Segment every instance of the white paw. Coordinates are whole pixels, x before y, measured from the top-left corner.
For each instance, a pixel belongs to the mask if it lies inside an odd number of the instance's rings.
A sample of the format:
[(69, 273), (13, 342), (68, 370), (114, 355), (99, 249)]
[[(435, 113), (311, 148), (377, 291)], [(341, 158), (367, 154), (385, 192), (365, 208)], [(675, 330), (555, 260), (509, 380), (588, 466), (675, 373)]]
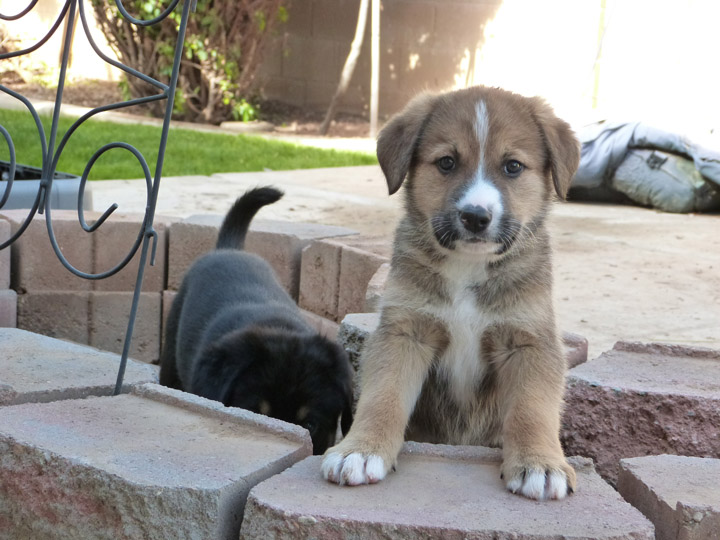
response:
[(529, 469), (524, 471), (522, 475), (516, 475), (507, 482), (507, 487), (511, 492), (520, 494), (526, 497), (537, 500), (558, 499), (563, 499), (568, 493), (568, 484), (567, 479), (564, 473), (560, 471), (545, 471), (538, 469)]
[(351, 486), (376, 483), (383, 479), (386, 475), (386, 469), (384, 461), (381, 457), (374, 455), (364, 456), (360, 453), (352, 453), (344, 457), (340, 453), (334, 452), (330, 452), (323, 460), (321, 469), (324, 478), (332, 482), (342, 485), (346, 484)]

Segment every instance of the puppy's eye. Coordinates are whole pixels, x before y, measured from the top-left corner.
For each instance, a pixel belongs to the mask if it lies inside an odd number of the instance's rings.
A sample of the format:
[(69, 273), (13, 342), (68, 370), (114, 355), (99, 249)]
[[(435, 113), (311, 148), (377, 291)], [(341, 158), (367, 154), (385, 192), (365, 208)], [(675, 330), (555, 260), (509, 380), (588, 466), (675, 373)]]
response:
[(525, 168), (523, 164), (516, 160), (512, 159), (504, 163), (503, 170), (506, 175), (513, 178), (519, 176)]
[(439, 170), (443, 173), (449, 173), (454, 169), (456, 164), (454, 159), (450, 156), (443, 156), (435, 162), (435, 163)]

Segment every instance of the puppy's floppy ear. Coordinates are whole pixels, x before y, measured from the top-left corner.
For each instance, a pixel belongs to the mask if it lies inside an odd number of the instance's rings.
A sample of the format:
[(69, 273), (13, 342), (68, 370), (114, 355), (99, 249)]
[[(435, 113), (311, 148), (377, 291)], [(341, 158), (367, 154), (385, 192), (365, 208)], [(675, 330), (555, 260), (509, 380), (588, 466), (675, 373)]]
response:
[(541, 129), (548, 154), (548, 165), (550, 169), (555, 190), (560, 199), (565, 199), (568, 190), (579, 165), (580, 153), (580, 147), (579, 142), (568, 123), (558, 118), (548, 104), (540, 98), (533, 98), (535, 119)]
[(421, 94), (415, 98), (399, 113), (392, 118), (383, 128), (378, 136), (377, 149), (378, 161), (385, 176), (390, 196), (394, 194), (401, 186), (410, 168), (414, 152), (420, 135), (437, 96), (429, 94)]

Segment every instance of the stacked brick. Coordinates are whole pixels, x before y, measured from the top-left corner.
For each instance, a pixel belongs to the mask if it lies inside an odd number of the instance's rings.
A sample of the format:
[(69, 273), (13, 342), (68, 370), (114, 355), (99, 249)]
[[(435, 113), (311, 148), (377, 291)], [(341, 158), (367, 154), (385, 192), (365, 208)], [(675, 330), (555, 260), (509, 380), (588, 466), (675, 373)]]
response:
[[(44, 216), (36, 215), (25, 232), (10, 248), (0, 251), (0, 327), (16, 327), (114, 352), (122, 352), (138, 269), (139, 253), (117, 274), (101, 280), (87, 280), (73, 274), (63, 266), (51, 247)], [(334, 335), (339, 314), (363, 310), (366, 284), (385, 258), (335, 242), (356, 233), (340, 227), (254, 220), (245, 248), (270, 262), (282, 284), (307, 312), (308, 319), (326, 334)], [(182, 221), (157, 217), (154, 225), (158, 245), (149, 247), (155, 254), (154, 266), (146, 265), (129, 357), (154, 364), (160, 357), (163, 322), (184, 273), (194, 260), (214, 247), (222, 216), (194, 216)], [(141, 232), (143, 215), (115, 214), (95, 232), (87, 233), (81, 229), (76, 212), (54, 210), (52, 216), (53, 229), (60, 250), (69, 263), (82, 272), (95, 274), (109, 271), (130, 252)], [(0, 243), (21, 227), (27, 215), (27, 210), (0, 211)], [(315, 274), (321, 280), (303, 279), (301, 271), (318, 248), (322, 252), (318, 264), (324, 268)], [(100, 214), (87, 212), (86, 220), (91, 223)], [(316, 301), (318, 297), (326, 299), (326, 303)]]

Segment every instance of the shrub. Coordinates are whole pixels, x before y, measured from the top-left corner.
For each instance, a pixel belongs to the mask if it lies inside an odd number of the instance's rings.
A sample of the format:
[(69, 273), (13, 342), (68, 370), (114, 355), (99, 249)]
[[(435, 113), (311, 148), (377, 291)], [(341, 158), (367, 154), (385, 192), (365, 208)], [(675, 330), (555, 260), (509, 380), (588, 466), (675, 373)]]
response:
[[(286, 0), (198, 0), (196, 12), (191, 13), (187, 28), (175, 102), (175, 117), (184, 120), (217, 123), (227, 119), (248, 120), (255, 118), (255, 108), (247, 101), (252, 94), (261, 57), (268, 40), (287, 19)], [(123, 63), (166, 84), (170, 77), (181, 12), (182, 3), (163, 21), (150, 27), (138, 27), (122, 17), (113, 1), (103, 0), (92, 0), (96, 18), (110, 45)], [(129, 13), (139, 19), (147, 20), (158, 16), (167, 5), (167, 0), (125, 0), (123, 4)], [(149, 95), (151, 90), (146, 82), (128, 75), (124, 89), (134, 98)], [(158, 116), (165, 112), (164, 102), (155, 102), (151, 104), (151, 111)]]

